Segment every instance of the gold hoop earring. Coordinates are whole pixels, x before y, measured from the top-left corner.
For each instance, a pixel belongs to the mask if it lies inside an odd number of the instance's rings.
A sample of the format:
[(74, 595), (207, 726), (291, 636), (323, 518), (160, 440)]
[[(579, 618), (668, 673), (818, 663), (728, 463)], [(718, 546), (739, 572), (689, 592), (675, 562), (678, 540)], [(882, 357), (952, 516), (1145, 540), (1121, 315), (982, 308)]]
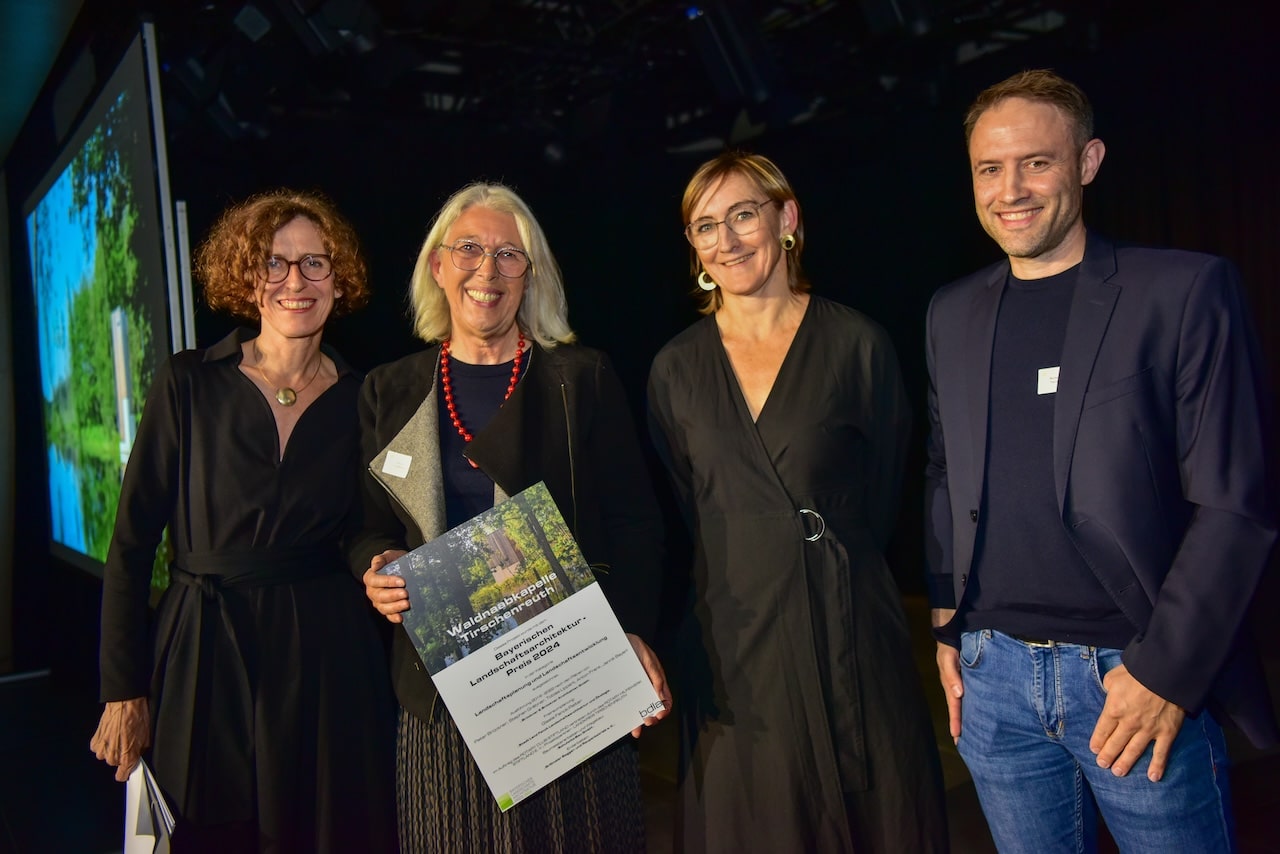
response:
[(781, 245), (784, 251), (791, 251), (795, 246), (797, 241), (793, 234), (787, 234), (781, 237)]
[(709, 277), (708, 273), (705, 270), (700, 272), (697, 278), (697, 283), (702, 290), (710, 292), (715, 290), (717, 286), (717, 283)]

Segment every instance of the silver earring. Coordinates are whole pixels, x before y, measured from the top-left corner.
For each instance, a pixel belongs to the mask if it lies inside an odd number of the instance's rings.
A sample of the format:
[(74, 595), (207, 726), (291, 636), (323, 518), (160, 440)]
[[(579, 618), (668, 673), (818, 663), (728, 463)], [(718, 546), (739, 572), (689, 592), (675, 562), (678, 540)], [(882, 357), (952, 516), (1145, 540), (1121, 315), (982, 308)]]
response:
[(786, 234), (781, 239), (781, 245), (784, 251), (790, 251), (796, 246), (796, 237), (792, 234)]
[(702, 290), (710, 292), (715, 290), (717, 286), (717, 283), (709, 277), (708, 273), (705, 270), (700, 272), (697, 278), (697, 283)]

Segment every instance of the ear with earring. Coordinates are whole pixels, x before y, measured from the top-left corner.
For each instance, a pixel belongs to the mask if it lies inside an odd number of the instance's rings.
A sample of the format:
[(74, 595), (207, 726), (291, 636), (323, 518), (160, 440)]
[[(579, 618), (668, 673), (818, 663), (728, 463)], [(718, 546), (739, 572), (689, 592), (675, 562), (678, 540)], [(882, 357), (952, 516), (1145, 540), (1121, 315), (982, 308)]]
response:
[(710, 292), (715, 290), (717, 286), (716, 282), (710, 278), (709, 274), (704, 270), (699, 273), (697, 279), (697, 283), (702, 290)]
[(796, 237), (792, 234), (786, 234), (781, 237), (780, 243), (784, 251), (790, 251), (796, 246)]

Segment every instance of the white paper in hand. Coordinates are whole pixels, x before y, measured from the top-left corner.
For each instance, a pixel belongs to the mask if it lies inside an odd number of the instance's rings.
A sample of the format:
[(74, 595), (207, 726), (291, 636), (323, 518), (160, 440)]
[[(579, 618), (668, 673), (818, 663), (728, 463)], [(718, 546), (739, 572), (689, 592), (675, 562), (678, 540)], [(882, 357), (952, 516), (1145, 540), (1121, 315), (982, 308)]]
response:
[(123, 854), (168, 854), (174, 822), (171, 812), (150, 770), (143, 761), (139, 761), (126, 783), (126, 795)]

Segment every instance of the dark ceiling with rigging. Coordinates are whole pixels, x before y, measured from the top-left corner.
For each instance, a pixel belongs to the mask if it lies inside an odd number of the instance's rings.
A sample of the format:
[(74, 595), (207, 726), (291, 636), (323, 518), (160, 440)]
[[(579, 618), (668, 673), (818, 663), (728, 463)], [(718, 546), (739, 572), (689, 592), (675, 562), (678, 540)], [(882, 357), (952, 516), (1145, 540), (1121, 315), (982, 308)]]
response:
[(427, 127), (459, 134), (520, 139), (554, 163), (570, 149), (626, 138), (676, 151), (714, 150), (776, 128), (860, 114), (898, 111), (934, 103), (956, 70), (981, 56), (1051, 38), (1087, 46), (1108, 25), (1105, 9), (1141, 10), (1142, 3), (1015, 2), (952, 0), (714, 0), (698, 3), (657, 0), (440, 0), (168, 0), (154, 10), (165, 74), (169, 132), (176, 138), (215, 130), (221, 141), (266, 138), (305, 123), (353, 124), (373, 129)]

